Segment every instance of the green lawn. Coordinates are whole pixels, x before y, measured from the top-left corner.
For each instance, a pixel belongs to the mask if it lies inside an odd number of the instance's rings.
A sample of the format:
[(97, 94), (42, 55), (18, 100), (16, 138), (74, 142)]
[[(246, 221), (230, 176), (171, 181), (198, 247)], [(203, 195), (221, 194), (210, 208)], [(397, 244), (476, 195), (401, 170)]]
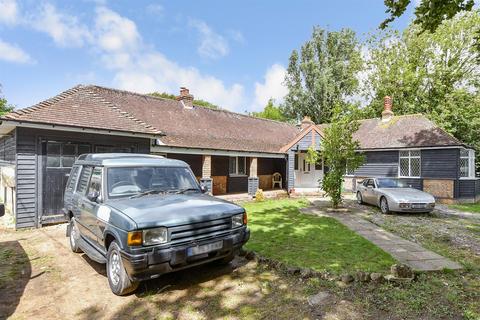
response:
[(462, 204), (450, 205), (451, 208), (466, 212), (476, 213), (480, 213), (480, 203), (475, 203), (471, 204)]
[(248, 213), (251, 236), (246, 248), (256, 251), (261, 255), (281, 261), (290, 266), (306, 267), (321, 271), (325, 270), (336, 273), (349, 272), (357, 270), (368, 271), (386, 271), (395, 261), (392, 257), (368, 241), (351, 231), (333, 218), (313, 216), (299, 212), (300, 208), (308, 206), (308, 201), (299, 199), (287, 199), (283, 200), (270, 200), (258, 203), (248, 203), (244, 205)]

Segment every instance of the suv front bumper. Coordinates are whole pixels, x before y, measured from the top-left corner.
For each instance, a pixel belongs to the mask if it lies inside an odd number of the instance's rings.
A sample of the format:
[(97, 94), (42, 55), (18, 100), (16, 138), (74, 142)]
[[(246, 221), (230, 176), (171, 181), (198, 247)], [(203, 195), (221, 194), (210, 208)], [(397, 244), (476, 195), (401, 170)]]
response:
[[(160, 248), (154, 247), (147, 252), (136, 254), (129, 253), (125, 251), (121, 251), (122, 260), (125, 268), (132, 280), (140, 281), (155, 278), (162, 274), (171, 272), (199, 265), (223, 258), (235, 254), (249, 240), (250, 234), (250, 230), (246, 227), (242, 227), (227, 235), (219, 236), (203, 240), (199, 240), (194, 243), (188, 243), (172, 246), (168, 248)], [(187, 252), (188, 248), (198, 245), (203, 245), (223, 240), (222, 249), (197, 256), (188, 256)]]

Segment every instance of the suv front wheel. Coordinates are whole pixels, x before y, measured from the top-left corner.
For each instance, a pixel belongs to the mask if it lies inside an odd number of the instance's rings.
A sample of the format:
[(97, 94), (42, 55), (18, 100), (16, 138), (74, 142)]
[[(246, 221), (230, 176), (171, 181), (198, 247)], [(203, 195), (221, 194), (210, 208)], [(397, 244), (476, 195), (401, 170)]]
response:
[(113, 241), (110, 245), (108, 249), (107, 256), (107, 276), (110, 287), (113, 293), (120, 296), (129, 294), (134, 291), (138, 288), (139, 283), (130, 279), (123, 265), (123, 264), (120, 252), (120, 248), (117, 242)]

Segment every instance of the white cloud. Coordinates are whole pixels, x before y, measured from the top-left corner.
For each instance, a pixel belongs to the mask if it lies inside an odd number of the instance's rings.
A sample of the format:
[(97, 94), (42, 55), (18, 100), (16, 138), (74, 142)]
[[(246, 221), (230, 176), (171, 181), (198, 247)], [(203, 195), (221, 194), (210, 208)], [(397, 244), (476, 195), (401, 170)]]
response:
[(199, 32), (200, 36), (200, 43), (197, 49), (198, 53), (204, 58), (215, 59), (222, 57), (228, 54), (229, 50), (229, 46), (228, 43), (223, 36), (213, 31), (214, 30), (203, 21), (194, 19), (190, 19), (189, 25), (194, 28)]
[(56, 8), (51, 3), (46, 3), (40, 8), (39, 12), (32, 16), (29, 20), (30, 24), (37, 30), (47, 33), (54, 41), (57, 44), (63, 47), (81, 47), (87, 42), (91, 40), (91, 35), (87, 27), (82, 24), (78, 21), (77, 17), (63, 13), (58, 12)]
[(0, 23), (3, 23), (9, 25), (14, 25), (18, 23), (18, 6), (16, 0), (0, 0)]
[(228, 87), (220, 80), (212, 76), (202, 74), (197, 68), (185, 68), (170, 60), (158, 52), (152, 52), (139, 55), (133, 63), (118, 70), (114, 80), (114, 85), (123, 89), (146, 93), (155, 91), (176, 93), (182, 85), (191, 89), (191, 92), (199, 98), (207, 100), (222, 107), (240, 111), (244, 104), (244, 87), (238, 84), (234, 84)]
[(262, 110), (265, 106), (269, 99), (273, 98), (276, 103), (281, 103), (288, 92), (288, 90), (283, 83), (285, 78), (286, 70), (282, 65), (278, 64), (274, 64), (267, 70), (264, 79), (263, 83), (255, 82), (255, 96), (254, 101), (252, 107), (252, 111)]
[(110, 52), (129, 51), (136, 48), (141, 40), (135, 24), (132, 20), (121, 16), (115, 12), (105, 7), (101, 7), (96, 10), (97, 17), (96, 18), (96, 29), (97, 45), (102, 49)]
[(5, 42), (0, 39), (0, 60), (4, 60), (4, 61), (24, 64), (27, 63), (32, 63), (34, 62), (30, 55), (17, 46), (16, 45)]
[(243, 35), (240, 31), (236, 30), (229, 30), (227, 33), (230, 38), (237, 42), (241, 44), (244, 44), (246, 41)]

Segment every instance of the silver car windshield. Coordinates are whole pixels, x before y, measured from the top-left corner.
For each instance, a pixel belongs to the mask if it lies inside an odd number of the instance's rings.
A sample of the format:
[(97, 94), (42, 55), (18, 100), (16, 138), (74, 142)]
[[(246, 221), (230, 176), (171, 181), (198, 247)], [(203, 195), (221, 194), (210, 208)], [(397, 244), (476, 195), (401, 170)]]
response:
[(131, 196), (135, 196), (148, 193), (148, 194), (168, 192), (180, 192), (186, 190), (199, 190), (198, 185), (194, 176), (188, 168), (180, 167), (115, 167), (107, 169), (107, 189), (109, 198), (117, 198)]
[(404, 188), (408, 186), (404, 183), (404, 182), (397, 179), (382, 178), (378, 178), (380, 179), (377, 179), (377, 184), (378, 188)]

